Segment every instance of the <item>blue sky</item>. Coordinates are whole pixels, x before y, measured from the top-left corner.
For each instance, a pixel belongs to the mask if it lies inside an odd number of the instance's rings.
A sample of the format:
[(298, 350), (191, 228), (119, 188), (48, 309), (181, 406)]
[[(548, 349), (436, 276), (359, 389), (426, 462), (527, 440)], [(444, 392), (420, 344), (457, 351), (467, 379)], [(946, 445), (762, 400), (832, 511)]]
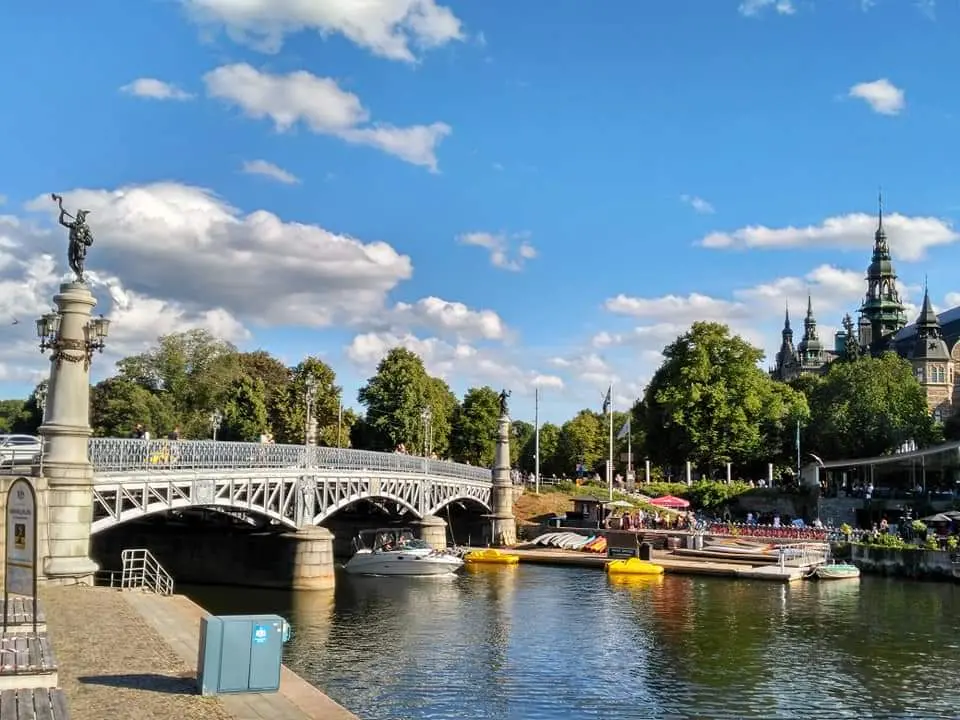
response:
[[(889, 231), (904, 294), (915, 304), (926, 274), (937, 307), (960, 305), (960, 288), (950, 273), (957, 259), (959, 99), (948, 88), (960, 15), (957, 2), (829, 0), (673, 0), (669, 3), (415, 0), (322, 1), (305, 10), (294, 0), (89, 0), (81, 13), (18, 0), (0, 9), (0, 45), (14, 61), (0, 65), (8, 108), (0, 117), (0, 192), (7, 200), (0, 208), (0, 313), (28, 320), (43, 309), (66, 268), (63, 235), (50, 229), (49, 191), (63, 192), (69, 206), (89, 206), (96, 241), (88, 260), (101, 307), (115, 319), (114, 353), (135, 352), (162, 332), (206, 326), (246, 347), (265, 347), (292, 363), (307, 353), (321, 354), (338, 372), (349, 402), (386, 348), (399, 343), (416, 350), (460, 392), (474, 383), (511, 387), (515, 417), (532, 416), (532, 387), (543, 386), (543, 416), (559, 421), (583, 406), (599, 406), (600, 389), (613, 379), (621, 406), (641, 393), (663, 346), (696, 319), (726, 321), (773, 356), (786, 301), (798, 317), (809, 288), (825, 340), (858, 304), (874, 226), (878, 185), (884, 188)], [(25, 322), (7, 329), (0, 393), (25, 395), (44, 367)], [(94, 373), (105, 374), (115, 357), (103, 357)]]

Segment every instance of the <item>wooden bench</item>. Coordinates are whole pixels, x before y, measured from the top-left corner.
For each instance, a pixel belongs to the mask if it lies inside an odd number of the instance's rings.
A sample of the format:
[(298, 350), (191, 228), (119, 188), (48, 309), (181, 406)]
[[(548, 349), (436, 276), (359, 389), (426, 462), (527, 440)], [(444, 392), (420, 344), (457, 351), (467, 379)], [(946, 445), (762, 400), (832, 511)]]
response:
[(32, 689), (11, 689), (0, 691), (0, 720), (69, 720), (69, 713), (63, 691), (55, 688), (36, 688)]
[[(33, 622), (35, 611), (37, 620), (36, 632), (46, 632), (46, 619), (44, 611), (37, 601), (33, 598), (21, 596), (10, 596), (5, 608), (7, 632), (34, 632)], [(2, 597), (0, 597), (0, 605), (3, 605)]]
[(0, 637), (0, 690), (17, 690), (29, 688), (41, 688), (56, 687), (58, 683), (57, 663), (47, 633), (24, 633), (22, 634), (10, 634)]

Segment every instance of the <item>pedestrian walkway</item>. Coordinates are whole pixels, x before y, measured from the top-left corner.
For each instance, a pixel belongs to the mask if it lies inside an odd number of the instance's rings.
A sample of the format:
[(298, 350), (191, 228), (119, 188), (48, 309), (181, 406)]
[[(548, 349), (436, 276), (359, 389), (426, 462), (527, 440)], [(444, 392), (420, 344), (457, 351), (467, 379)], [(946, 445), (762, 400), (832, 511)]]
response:
[[(270, 694), (243, 694), (218, 696), (221, 702), (235, 720), (359, 720), (356, 716), (339, 705), (284, 666), (281, 672), (280, 692)], [(164, 597), (148, 593), (131, 592), (121, 595), (185, 662), (195, 662), (198, 655), (200, 619), (208, 614), (202, 608), (183, 596), (177, 595)]]
[(183, 596), (160, 597), (152, 594), (75, 586), (44, 588), (41, 592), (47, 624), (60, 663), (60, 683), (66, 693), (72, 720), (102, 720), (111, 716), (128, 720), (349, 720), (357, 718), (284, 667), (280, 693), (203, 697), (197, 693), (195, 678), (199, 644), (199, 620), (206, 612)]

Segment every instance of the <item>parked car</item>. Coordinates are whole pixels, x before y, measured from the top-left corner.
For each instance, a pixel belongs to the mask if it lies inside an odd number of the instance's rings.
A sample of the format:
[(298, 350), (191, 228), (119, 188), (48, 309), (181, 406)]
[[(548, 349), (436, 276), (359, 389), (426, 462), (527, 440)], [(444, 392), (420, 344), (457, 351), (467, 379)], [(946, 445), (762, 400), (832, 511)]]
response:
[(28, 435), (9, 434), (0, 436), (0, 466), (31, 466), (42, 452), (42, 442), (40, 438)]

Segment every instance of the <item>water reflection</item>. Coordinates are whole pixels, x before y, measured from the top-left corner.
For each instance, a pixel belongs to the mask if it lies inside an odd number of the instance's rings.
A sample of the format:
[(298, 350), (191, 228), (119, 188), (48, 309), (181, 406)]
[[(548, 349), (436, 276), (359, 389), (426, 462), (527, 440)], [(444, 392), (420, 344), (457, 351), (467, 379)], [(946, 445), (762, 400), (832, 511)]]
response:
[(573, 569), (498, 566), (471, 569), (455, 578), (377, 578), (339, 577), (335, 596), (233, 592), (219, 604), (240, 603), (229, 611), (289, 611), (296, 631), (287, 658), (295, 669), (366, 720), (473, 718), (507, 720), (642, 718), (953, 717), (960, 701), (954, 674), (960, 660), (960, 587), (863, 578), (859, 583), (836, 582), (783, 584), (669, 576), (607, 578), (604, 573)]

